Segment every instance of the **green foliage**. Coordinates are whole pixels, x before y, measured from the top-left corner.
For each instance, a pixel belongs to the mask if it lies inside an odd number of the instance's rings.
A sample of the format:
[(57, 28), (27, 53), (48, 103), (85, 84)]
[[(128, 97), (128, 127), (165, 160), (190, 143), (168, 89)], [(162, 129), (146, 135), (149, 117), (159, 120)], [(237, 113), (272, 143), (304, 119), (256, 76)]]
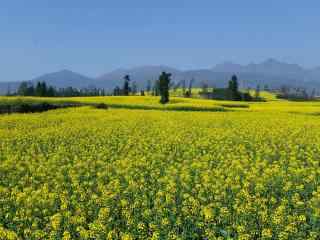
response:
[(251, 101), (256, 100), (256, 101), (261, 99), (259, 98), (257, 98), (253, 99), (253, 98), (250, 94), (249, 92), (245, 92), (241, 93), (241, 100), (244, 101), (248, 102)]
[(31, 83), (27, 82), (22, 82), (19, 87), (17, 93), (20, 96), (34, 96), (35, 94), (34, 86)]
[(63, 108), (75, 107), (84, 106), (84, 104), (76, 103), (77, 102), (70, 103), (64, 102), (66, 103), (59, 103), (39, 102), (31, 102), (20, 101), (16, 102), (12, 102), (8, 104), (1, 104), (0, 107), (0, 114), (24, 113), (31, 113), (42, 112), (56, 109)]
[(37, 82), (35, 86), (30, 82), (22, 82), (19, 87), (17, 93), (11, 95), (26, 96), (48, 97), (60, 97), (93, 96), (105, 96), (105, 92), (104, 89), (94, 88), (88, 88), (78, 89), (71, 87), (56, 89), (55, 88), (51, 86), (46, 86), (48, 85), (44, 82)]
[(260, 85), (257, 85), (257, 86), (255, 90), (255, 94), (254, 98), (257, 100), (260, 99)]
[(122, 92), (124, 96), (128, 96), (131, 90), (130, 87), (130, 76), (128, 75), (127, 74), (124, 78), (124, 83)]
[(93, 106), (96, 108), (99, 109), (108, 109), (109, 108), (107, 104), (103, 103), (100, 103)]
[(233, 75), (230, 81), (229, 82), (228, 90), (229, 88), (231, 95), (231, 100), (240, 101), (241, 99), (241, 95), (239, 91), (238, 80), (236, 75)]
[(42, 97), (48, 96), (47, 95), (47, 86), (45, 82), (37, 82), (35, 89), (35, 96)]
[(114, 96), (121, 96), (121, 89), (117, 86), (116, 86), (113, 93)]
[(162, 73), (159, 78), (159, 92), (161, 97), (160, 99), (160, 103), (165, 104), (169, 102), (169, 87), (171, 74), (170, 73), (162, 72)]
[(153, 91), (152, 95), (155, 96), (159, 96), (160, 92), (160, 82), (161, 81), (157, 80), (155, 81), (154, 82)]

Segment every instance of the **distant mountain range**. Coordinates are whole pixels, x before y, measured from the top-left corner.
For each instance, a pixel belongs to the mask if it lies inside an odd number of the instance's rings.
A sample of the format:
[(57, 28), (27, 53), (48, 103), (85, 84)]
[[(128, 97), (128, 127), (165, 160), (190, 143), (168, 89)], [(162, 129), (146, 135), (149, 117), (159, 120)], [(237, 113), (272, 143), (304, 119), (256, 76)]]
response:
[[(79, 88), (90, 87), (90, 86), (94, 87), (95, 85), (95, 79), (76, 73), (69, 70), (60, 70), (62, 71), (45, 74), (43, 75), (27, 81), (29, 82), (36, 83), (41, 81), (45, 81), (48, 85), (53, 86), (57, 88), (63, 88), (73, 86), (71, 87)], [(16, 91), (19, 86), (21, 82), (0, 82), (0, 94), (6, 94), (9, 90), (9, 92), (13, 92)]]
[[(201, 86), (202, 82), (206, 81), (209, 85), (219, 87), (225, 86), (234, 73), (238, 76), (241, 87), (255, 87), (259, 84), (262, 86), (267, 85), (271, 88), (278, 88), (284, 85), (294, 87), (304, 87), (308, 89), (316, 88), (320, 90), (320, 67), (310, 69), (306, 69), (296, 64), (290, 64), (278, 61), (274, 59), (269, 59), (260, 63), (253, 63), (246, 65), (242, 65), (230, 62), (219, 64), (210, 69), (180, 70), (166, 66), (144, 66), (127, 69), (119, 69), (103, 75), (97, 78), (92, 78), (67, 70), (46, 74), (30, 80), (31, 82), (44, 81), (48, 84), (58, 88), (71, 86), (76, 88), (95, 87), (104, 88), (110, 91), (117, 86), (122, 86), (123, 78), (126, 74), (130, 75), (132, 81), (136, 82), (139, 88), (145, 88), (149, 80), (153, 81), (158, 79), (160, 73), (164, 71), (172, 73), (172, 80), (177, 83), (184, 79), (188, 83), (191, 79), (195, 80), (194, 87)], [(5, 94), (8, 90), (15, 91), (21, 82), (0, 82), (0, 94)]]

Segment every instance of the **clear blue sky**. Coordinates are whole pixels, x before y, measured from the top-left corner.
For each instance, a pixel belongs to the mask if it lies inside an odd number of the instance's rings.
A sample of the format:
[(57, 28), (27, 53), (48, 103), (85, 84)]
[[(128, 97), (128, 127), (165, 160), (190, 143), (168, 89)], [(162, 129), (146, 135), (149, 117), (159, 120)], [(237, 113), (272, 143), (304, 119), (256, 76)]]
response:
[(0, 13), (0, 81), (26, 80), (47, 72), (68, 69), (95, 77), (116, 68), (163, 64), (184, 69), (210, 67), (217, 63), (229, 60), (240, 63), (259, 62), (271, 57), (308, 67), (320, 65), (320, 33), (319, 29), (320, 17), (320, 0), (303, 1), (299, 0), (223, 0), (164, 0), (158, 1), (146, 0), (10, 0), (1, 2)]

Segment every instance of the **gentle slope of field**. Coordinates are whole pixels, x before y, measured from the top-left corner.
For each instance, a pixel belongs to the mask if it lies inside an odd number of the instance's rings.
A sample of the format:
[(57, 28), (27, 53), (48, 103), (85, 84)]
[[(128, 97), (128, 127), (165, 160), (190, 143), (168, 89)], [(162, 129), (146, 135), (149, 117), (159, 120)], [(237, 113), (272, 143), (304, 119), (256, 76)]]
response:
[(261, 95), (268, 101), (264, 102), (244, 102), (226, 101), (210, 100), (193, 98), (171, 97), (169, 104), (163, 105), (159, 103), (159, 97), (149, 96), (131, 96), (127, 97), (123, 96), (111, 97), (84, 97), (62, 98), (48, 98), (26, 97), (0, 97), (0, 106), (6, 104), (14, 104), (17, 102), (25, 102), (30, 103), (45, 102), (62, 104), (63, 103), (71, 103), (73, 102), (85, 104), (93, 104), (104, 103), (113, 108), (135, 109), (152, 110), (203, 111), (251, 111), (267, 111), (288, 112), (309, 113), (313, 113), (317, 114), (320, 113), (320, 101), (296, 102), (276, 99), (274, 95), (266, 92), (262, 92)]
[[(51, 99), (29, 99), (29, 101), (72, 101), (90, 103), (105, 103), (111, 106), (108, 110), (85, 107), (54, 110), (43, 113), (0, 115), (0, 239), (208, 239), (319, 239), (320, 217), (320, 115), (320, 104), (316, 102), (300, 103), (281, 101), (258, 103), (242, 103), (173, 98), (169, 106), (161, 106), (155, 97), (100, 97), (94, 98)], [(169, 107), (181, 105), (198, 108), (221, 107), (227, 111), (200, 112), (196, 111), (164, 111)], [(5, 101), (17, 101), (13, 97)]]

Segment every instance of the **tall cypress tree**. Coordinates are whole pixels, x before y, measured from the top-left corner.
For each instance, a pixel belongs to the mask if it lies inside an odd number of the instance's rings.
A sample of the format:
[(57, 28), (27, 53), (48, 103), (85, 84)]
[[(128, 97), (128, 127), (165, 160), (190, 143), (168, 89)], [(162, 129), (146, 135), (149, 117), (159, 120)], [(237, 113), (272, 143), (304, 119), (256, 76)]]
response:
[(123, 95), (128, 96), (130, 92), (130, 76), (128, 75), (127, 74), (124, 78), (123, 94)]
[(160, 95), (161, 97), (160, 102), (163, 104), (165, 104), (169, 102), (169, 87), (171, 74), (170, 73), (162, 72), (162, 73), (159, 78), (159, 85)]
[(228, 87), (231, 93), (231, 96), (232, 100), (236, 100), (237, 101), (241, 100), (241, 95), (238, 89), (239, 87), (238, 83), (238, 79), (236, 75), (233, 75), (230, 81), (229, 82), (229, 87)]

